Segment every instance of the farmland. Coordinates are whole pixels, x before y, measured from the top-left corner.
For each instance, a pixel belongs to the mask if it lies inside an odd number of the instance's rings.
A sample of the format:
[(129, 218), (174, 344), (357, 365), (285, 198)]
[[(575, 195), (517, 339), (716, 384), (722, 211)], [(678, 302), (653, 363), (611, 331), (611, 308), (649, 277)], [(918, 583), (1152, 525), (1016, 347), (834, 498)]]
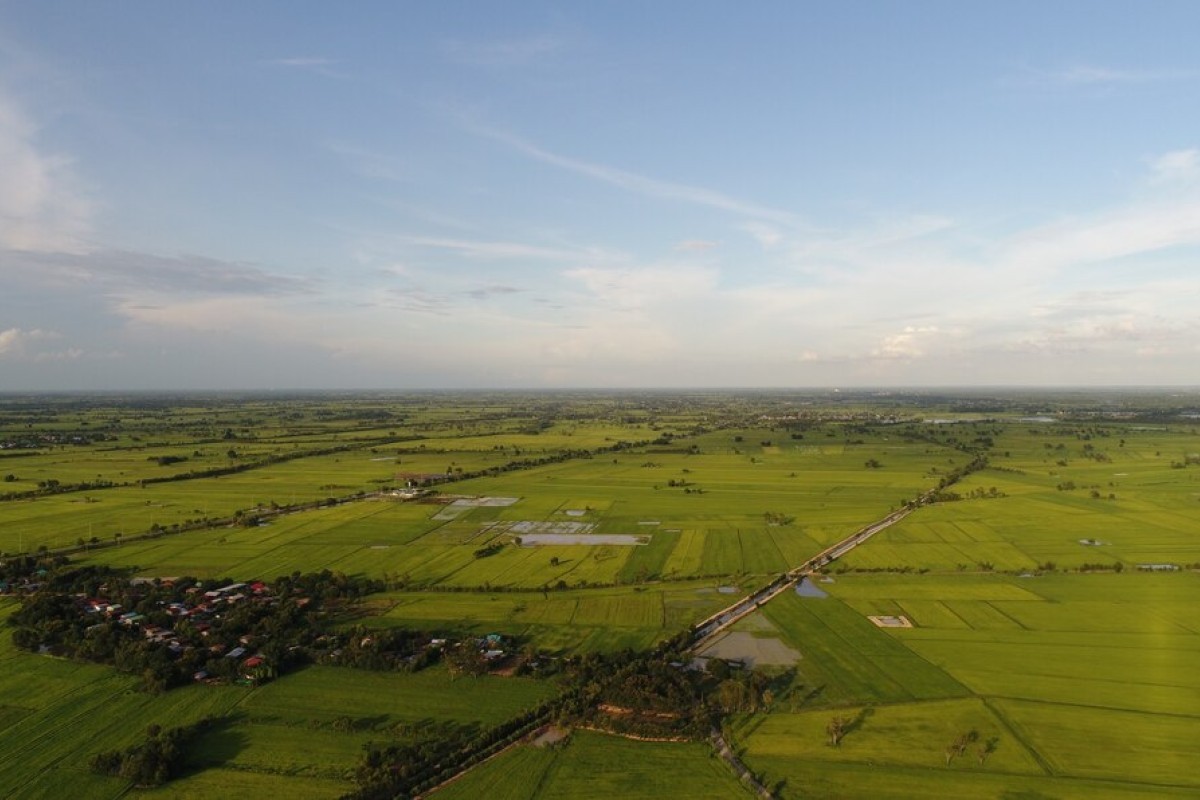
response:
[[(649, 651), (833, 543), (933, 489), (938, 496), (828, 567), (817, 598), (786, 592), (732, 628), (800, 658), (770, 667), (771, 695), (761, 706), (725, 715), (724, 733), (751, 771), (781, 797), (1046, 794), (1050, 796), (1149, 797), (1200, 792), (1187, 766), (1200, 731), (1200, 583), (1200, 485), (1197, 425), (1162, 398), (1142, 399), (1136, 417), (1071, 412), (1079, 398), (1012, 399), (1012, 411), (982, 419), (927, 398), (882, 400), (872, 395), (811, 398), (581, 394), (564, 398), (514, 395), (84, 401), (74, 397), (0, 403), (0, 471), (0, 549), (152, 578), (174, 576), (245, 581), (327, 570), (377, 580), (383, 588), (356, 603), (336, 625), (481, 637), (494, 632), (555, 664), (590, 655)], [(6, 635), (0, 638), (0, 793), (51, 797), (67, 786), (82, 797), (128, 797), (129, 782), (88, 772), (90, 755), (139, 742), (147, 727), (219, 721), (190, 747), (186, 774), (148, 796), (197, 796), (221, 786), (332, 798), (355, 790), (355, 769), (367, 744), (404, 746), (504, 725), (560, 695), (560, 678), (510, 675), (454, 676), (443, 665), (407, 674), (313, 665), (259, 686), (188, 686), (157, 695), (142, 693), (136, 674), (18, 651)], [(588, 796), (750, 796), (705, 742), (642, 742), (576, 729), (566, 742), (545, 747), (522, 744), (472, 770), (435, 796), (565, 797)], [(851, 727), (837, 747), (828, 745), (827, 724), (838, 715)], [(882, 629), (867, 620), (872, 615), (905, 616), (914, 627)], [(1030, 408), (1060, 408), (1052, 422), (1026, 420)], [(969, 748), (947, 759), (947, 746), (973, 731)], [(18, 600), (0, 598), (0, 616), (12, 613)], [(982, 454), (983, 469), (964, 470)]]

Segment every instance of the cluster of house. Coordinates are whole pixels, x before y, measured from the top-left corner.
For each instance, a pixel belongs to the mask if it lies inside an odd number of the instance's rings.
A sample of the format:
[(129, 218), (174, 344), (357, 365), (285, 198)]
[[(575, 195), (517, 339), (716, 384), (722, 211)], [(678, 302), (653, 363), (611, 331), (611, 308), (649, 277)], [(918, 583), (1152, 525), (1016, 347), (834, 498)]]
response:
[(103, 441), (109, 439), (109, 435), (99, 433), (86, 435), (48, 432), (33, 434), (26, 434), (20, 438), (0, 440), (0, 450), (19, 449), (39, 449), (46, 446), (63, 445), (85, 445), (90, 444), (94, 441)]
[(43, 578), (49, 573), (45, 568), (39, 568), (32, 575), (11, 579), (0, 579), (0, 595), (15, 594), (23, 594), (35, 592), (41, 587)]
[[(206, 638), (213, 634), (214, 621), (219, 619), (221, 610), (245, 602), (273, 604), (279, 600), (264, 582), (232, 584), (205, 592), (200, 585), (188, 587), (184, 592), (189, 602), (177, 601), (165, 605), (164, 611), (176, 620), (188, 620), (192, 628), (202, 637)], [(119, 603), (112, 603), (102, 597), (81, 597), (81, 606), (85, 614), (98, 614), (127, 626), (139, 629), (147, 641), (164, 646), (174, 654), (179, 654), (193, 646), (180, 641), (178, 633), (171, 628), (148, 623), (145, 615), (135, 611), (125, 611)], [(217, 642), (208, 647), (209, 653), (240, 661), (240, 670), (245, 680), (255, 680), (257, 670), (265, 664), (263, 655), (257, 652), (247, 655), (256, 643), (249, 634), (240, 637), (238, 645), (228, 649), (224, 643)], [(210, 681), (208, 670), (199, 670), (192, 677), (200, 682)], [(136, 578), (131, 581), (131, 585), (150, 584), (153, 579)], [(159, 578), (159, 585), (172, 586), (177, 578)]]
[(502, 648), (504, 643), (502, 638), (499, 634), (491, 633), (476, 641), (480, 651), (485, 659), (490, 662), (499, 660), (505, 658), (506, 652)]

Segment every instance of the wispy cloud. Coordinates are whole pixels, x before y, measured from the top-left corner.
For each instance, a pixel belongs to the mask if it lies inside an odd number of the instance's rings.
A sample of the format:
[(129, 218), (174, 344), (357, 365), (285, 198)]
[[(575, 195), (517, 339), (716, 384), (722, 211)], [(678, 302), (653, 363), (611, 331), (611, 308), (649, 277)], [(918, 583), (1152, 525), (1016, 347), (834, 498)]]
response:
[(532, 259), (557, 261), (604, 260), (615, 258), (613, 253), (597, 248), (572, 248), (550, 247), (505, 241), (486, 241), (466, 239), (409, 235), (400, 235), (389, 238), (399, 243), (422, 247), (454, 251), (469, 257), (489, 259)]
[(494, 297), (510, 295), (519, 293), (523, 290), (515, 287), (504, 285), (491, 285), (487, 286), (463, 291), (462, 294), (477, 300), (485, 300)]
[(691, 239), (678, 242), (673, 249), (678, 252), (685, 252), (698, 253), (710, 251), (720, 247), (720, 242), (711, 240), (699, 239)]
[(117, 250), (100, 250), (83, 254), (11, 251), (0, 251), (0, 277), (13, 282), (35, 283), (116, 294), (153, 292), (168, 295), (231, 295), (278, 296), (310, 293), (313, 288), (309, 280), (295, 276), (272, 273), (255, 266), (199, 256), (164, 257), (152, 254)]
[(449, 59), (457, 62), (490, 67), (513, 66), (526, 64), (563, 49), (567, 43), (566, 38), (548, 34), (521, 38), (503, 39), (487, 41), (470, 41), (458, 39), (445, 40), (441, 46), (443, 54)]
[(1153, 182), (1162, 183), (1192, 182), (1200, 176), (1200, 150), (1193, 148), (1168, 152), (1150, 160), (1151, 178)]
[(269, 60), (267, 63), (280, 66), (299, 67), (313, 67), (328, 66), (337, 63), (335, 60), (324, 57), (294, 57), (292, 58), (284, 58)]
[(327, 77), (343, 78), (345, 74), (335, 68), (341, 63), (339, 60), (321, 56), (296, 56), (263, 60), (261, 63), (268, 66), (307, 71)]
[(1067, 88), (1078, 87), (1107, 87), (1200, 79), (1200, 71), (1188, 69), (1138, 69), (1118, 68), (1092, 64), (1077, 64), (1055, 69), (1045, 69), (1027, 68), (1007, 82), (1018, 85)]
[(557, 154), (510, 134), (474, 126), (473, 130), (477, 133), (502, 143), (530, 158), (637, 194), (718, 209), (746, 217), (789, 225), (797, 224), (798, 218), (790, 212), (741, 200), (711, 189), (666, 181), (613, 167)]
[(344, 160), (356, 174), (374, 180), (399, 181), (411, 178), (411, 171), (406, 161), (395, 156), (344, 143), (330, 143), (327, 148)]

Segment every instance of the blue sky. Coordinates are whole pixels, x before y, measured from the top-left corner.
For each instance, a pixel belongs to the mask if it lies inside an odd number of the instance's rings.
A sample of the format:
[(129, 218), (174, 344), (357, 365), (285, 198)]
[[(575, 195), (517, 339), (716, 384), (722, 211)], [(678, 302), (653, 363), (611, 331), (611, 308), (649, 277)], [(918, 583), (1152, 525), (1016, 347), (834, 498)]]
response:
[(0, 2), (0, 390), (82, 389), (1086, 385), (1197, 385), (1200, 349), (1200, 5), (1193, 3), (699, 3), (320, 3)]

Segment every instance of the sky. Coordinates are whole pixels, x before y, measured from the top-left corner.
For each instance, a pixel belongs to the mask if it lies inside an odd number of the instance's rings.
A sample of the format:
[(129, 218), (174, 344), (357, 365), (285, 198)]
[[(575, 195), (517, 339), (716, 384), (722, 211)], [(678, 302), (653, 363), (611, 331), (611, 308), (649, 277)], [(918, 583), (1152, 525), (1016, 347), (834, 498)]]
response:
[(1200, 4), (1193, 2), (644, 2), (171, 2), (140, 0), (0, 1), (0, 391), (87, 390), (1200, 385)]

